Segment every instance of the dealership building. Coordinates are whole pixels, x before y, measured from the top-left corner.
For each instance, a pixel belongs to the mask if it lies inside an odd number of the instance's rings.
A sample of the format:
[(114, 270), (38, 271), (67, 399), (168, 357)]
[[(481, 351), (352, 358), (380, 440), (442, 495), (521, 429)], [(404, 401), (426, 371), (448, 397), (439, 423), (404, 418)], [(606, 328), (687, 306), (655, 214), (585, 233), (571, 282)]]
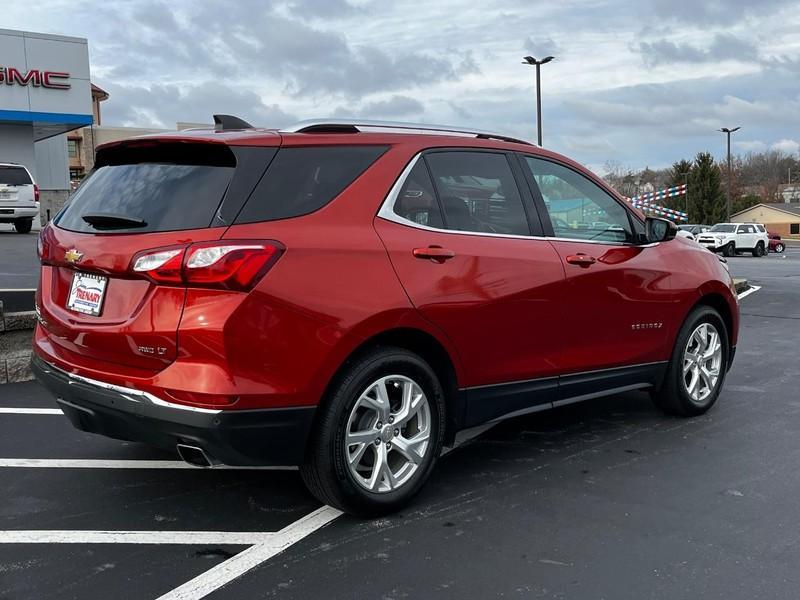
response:
[(69, 132), (94, 124), (93, 100), (87, 39), (0, 29), (0, 162), (23, 164), (32, 174), (41, 191), (41, 210), (45, 218), (56, 211), (68, 196), (70, 189), (68, 142)]

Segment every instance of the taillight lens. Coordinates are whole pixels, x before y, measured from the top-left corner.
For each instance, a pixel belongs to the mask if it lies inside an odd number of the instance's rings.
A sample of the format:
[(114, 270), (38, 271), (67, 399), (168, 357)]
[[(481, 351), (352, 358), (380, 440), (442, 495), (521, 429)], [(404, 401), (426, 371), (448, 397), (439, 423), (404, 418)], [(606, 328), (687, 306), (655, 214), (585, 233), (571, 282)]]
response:
[(280, 243), (272, 241), (231, 241), (204, 242), (188, 245), (154, 249), (138, 253), (133, 259), (131, 270), (138, 275), (146, 277), (155, 283), (226, 289), (238, 291), (248, 291), (257, 283), (281, 255), (285, 249)]
[(170, 284), (179, 284), (183, 283), (182, 272), (182, 264), (185, 247), (180, 246), (143, 252), (138, 254), (134, 257), (132, 270), (136, 273), (140, 273), (157, 283)]
[(42, 264), (49, 264), (52, 244), (51, 241), (51, 229), (49, 224), (40, 230), (37, 240), (37, 256)]
[(40, 200), (40, 191), (38, 185), (34, 184), (34, 190), (33, 188), (34, 194), (34, 201), (38, 203)]

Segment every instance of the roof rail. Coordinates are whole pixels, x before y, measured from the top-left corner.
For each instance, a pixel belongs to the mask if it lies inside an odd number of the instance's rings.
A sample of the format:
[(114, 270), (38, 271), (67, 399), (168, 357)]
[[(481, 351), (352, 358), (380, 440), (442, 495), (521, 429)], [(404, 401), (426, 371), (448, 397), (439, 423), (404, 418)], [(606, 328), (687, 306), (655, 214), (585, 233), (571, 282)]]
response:
[(245, 121), (235, 116), (220, 114), (215, 114), (213, 117), (216, 131), (236, 130), (245, 129), (251, 129), (254, 127)]
[(361, 119), (357, 120), (339, 119), (312, 119), (302, 121), (280, 130), (279, 133), (334, 133), (387, 132), (417, 134), (473, 136), (480, 139), (492, 139), (529, 145), (534, 145), (524, 140), (491, 132), (465, 127), (416, 123), (370, 120)]

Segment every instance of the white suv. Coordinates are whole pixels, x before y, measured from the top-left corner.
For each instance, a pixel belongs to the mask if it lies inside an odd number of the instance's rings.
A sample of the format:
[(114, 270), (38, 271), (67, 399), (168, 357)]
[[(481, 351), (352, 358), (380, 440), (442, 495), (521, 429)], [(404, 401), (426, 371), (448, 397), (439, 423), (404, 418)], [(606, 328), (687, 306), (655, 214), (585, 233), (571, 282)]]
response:
[(0, 163), (0, 223), (13, 223), (18, 233), (27, 233), (31, 231), (33, 219), (39, 215), (39, 190), (30, 173), (24, 166), (11, 163)]
[(696, 239), (698, 243), (715, 252), (720, 252), (725, 256), (734, 256), (737, 252), (748, 251), (757, 257), (766, 255), (769, 242), (765, 227), (759, 224), (751, 223), (721, 223), (714, 226), (708, 231), (699, 235)]

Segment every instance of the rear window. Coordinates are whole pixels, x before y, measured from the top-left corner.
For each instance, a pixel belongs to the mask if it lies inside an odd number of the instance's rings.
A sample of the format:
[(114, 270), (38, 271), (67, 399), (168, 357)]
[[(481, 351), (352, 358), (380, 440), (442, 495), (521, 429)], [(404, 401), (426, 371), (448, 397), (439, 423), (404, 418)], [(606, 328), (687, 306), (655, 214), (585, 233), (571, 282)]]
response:
[(15, 186), (31, 185), (32, 183), (31, 179), (28, 173), (24, 168), (16, 166), (0, 166), (0, 184)]
[(237, 218), (235, 223), (249, 223), (281, 219), (300, 216), (316, 211), (330, 202), (355, 180), (387, 150), (387, 146), (317, 146), (313, 147), (280, 148), (261, 181)]
[(225, 146), (181, 144), (161, 144), (155, 147), (145, 145), (106, 150), (98, 156), (98, 168), (80, 186), (55, 221), (59, 227), (76, 232), (98, 232), (82, 217), (94, 214), (108, 214), (143, 220), (144, 226), (114, 228), (111, 233), (157, 232), (204, 228), (210, 225), (234, 174), (236, 161), (231, 151)]

